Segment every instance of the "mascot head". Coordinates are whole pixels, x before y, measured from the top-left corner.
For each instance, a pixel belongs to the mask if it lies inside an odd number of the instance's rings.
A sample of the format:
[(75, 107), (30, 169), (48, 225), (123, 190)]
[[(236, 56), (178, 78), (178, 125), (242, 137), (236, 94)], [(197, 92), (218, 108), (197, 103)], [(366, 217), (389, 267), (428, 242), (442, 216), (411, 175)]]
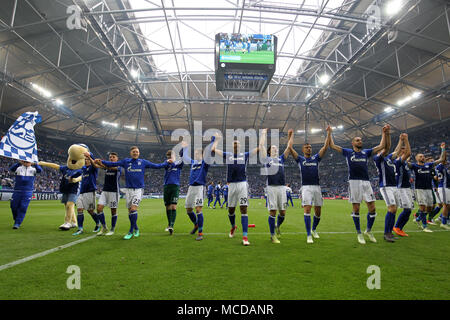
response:
[(67, 167), (72, 170), (79, 169), (81, 169), (85, 164), (85, 158), (84, 154), (85, 152), (89, 152), (89, 148), (86, 145), (82, 144), (75, 144), (70, 146), (68, 150), (68, 154)]

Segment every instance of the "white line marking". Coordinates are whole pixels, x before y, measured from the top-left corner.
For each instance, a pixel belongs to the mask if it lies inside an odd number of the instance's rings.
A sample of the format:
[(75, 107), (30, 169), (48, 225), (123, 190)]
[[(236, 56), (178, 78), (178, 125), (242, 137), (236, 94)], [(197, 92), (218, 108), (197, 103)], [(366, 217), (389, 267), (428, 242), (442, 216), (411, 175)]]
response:
[(0, 271), (10, 268), (19, 264), (21, 264), (27, 262), (31, 260), (45, 256), (52, 253), (72, 246), (89, 240), (95, 237), (97, 235), (93, 235), (76, 241), (71, 242), (67, 244), (59, 246), (55, 248), (51, 249), (32, 255), (28, 257), (23, 258), (4, 265), (0, 266)]
[[(20, 259), (4, 265), (0, 266), (0, 271), (7, 269), (12, 267), (29, 261), (38, 258), (45, 256), (52, 253), (72, 246), (89, 240), (98, 237), (95, 235), (94, 235), (75, 241), (74, 241), (64, 245), (35, 254), (31, 256)], [(328, 232), (324, 231), (319, 234), (356, 234), (356, 231), (350, 232), (347, 231), (343, 232)], [(167, 235), (168, 233), (163, 232), (159, 233), (155, 232), (145, 233), (140, 232), (141, 235)], [(288, 235), (297, 235), (306, 234), (306, 232), (284, 232), (281, 234)], [(270, 232), (250, 232), (251, 235), (268, 235)], [(222, 235), (220, 236), (228, 235), (228, 233), (205, 233), (205, 235)], [(188, 233), (175, 233), (174, 236), (193, 236)], [(406, 232), (411, 233), (415, 233), (424, 232), (421, 230), (406, 230)], [(449, 232), (446, 230), (435, 230), (432, 232)], [(372, 233), (384, 233), (384, 231), (372, 231)]]

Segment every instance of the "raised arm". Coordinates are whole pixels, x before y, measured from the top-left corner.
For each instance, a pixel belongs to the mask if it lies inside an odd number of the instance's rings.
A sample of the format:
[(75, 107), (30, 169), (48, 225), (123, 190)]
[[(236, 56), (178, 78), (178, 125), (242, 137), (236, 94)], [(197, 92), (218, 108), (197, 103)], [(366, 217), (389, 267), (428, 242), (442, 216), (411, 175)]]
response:
[(43, 162), (42, 161), (38, 162), (38, 165), (44, 167), (48, 167), (53, 169), (58, 170), (60, 169), (60, 165), (52, 163), (47, 162)]
[(294, 134), (292, 130), (292, 135), (291, 135), (289, 140), (288, 141), (288, 145), (290, 153), (294, 159), (297, 159), (298, 158), (298, 154), (294, 148), (293, 147), (293, 142)]
[[(322, 158), (325, 154), (330, 144), (331, 135), (330, 131), (327, 130), (327, 137), (326, 138), (323, 147), (320, 149), (319, 153), (319, 157)], [(329, 125), (327, 128), (328, 130), (328, 127), (330, 127)]]
[(287, 158), (291, 152), (291, 150), (293, 143), (293, 129), (289, 129), (288, 132), (288, 141), (287, 146), (284, 152), (284, 158), (287, 159)]
[(36, 170), (36, 173), (41, 173), (42, 171), (42, 167), (38, 165), (40, 164), (37, 163), (32, 163), (32, 166), (34, 166)]
[(445, 150), (446, 145), (444, 141), (442, 144), (441, 142), (441, 155), (439, 159), (434, 162), (435, 165), (442, 163), (446, 161), (446, 148)]
[(169, 163), (173, 163), (173, 160), (171, 159), (165, 160), (164, 162), (160, 163), (157, 164), (150, 161), (144, 159), (145, 168), (156, 169), (165, 168), (167, 167)]
[(123, 160), (122, 160), (115, 162), (108, 161), (104, 160), (103, 160), (98, 159), (94, 160), (94, 163), (100, 164), (100, 163), (107, 167), (116, 167), (123, 166), (124, 164)]
[(9, 171), (13, 172), (14, 173), (15, 173), (17, 169), (18, 169), (21, 164), (20, 163), (17, 163), (13, 164), (11, 167), (10, 165)]
[(215, 153), (219, 156), (223, 156), (223, 150), (216, 149), (219, 142), (222, 138), (223, 137), (219, 134), (218, 133), (215, 137), (215, 139), (211, 148), (211, 153)]
[(405, 147), (405, 151), (402, 155), (402, 161), (405, 161), (410, 157), (411, 153), (411, 149), (408, 137), (409, 136), (405, 133), (403, 133), (403, 140)]
[(92, 165), (96, 168), (99, 168), (106, 169), (106, 165), (105, 167), (101, 162), (94, 162), (96, 161), (92, 158), (90, 153), (85, 151), (84, 156), (90, 160)]
[(382, 137), (380, 143), (372, 149), (372, 154), (376, 154), (382, 150), (385, 149), (385, 152), (383, 152), (387, 155), (389, 151), (388, 146), (390, 147), (390, 143), (389, 141), (389, 145), (387, 143), (387, 134), (390, 129), (390, 127), (389, 125), (385, 125), (382, 129)]
[(403, 139), (404, 135), (403, 137), (404, 133), (400, 134), (399, 138), (398, 143), (392, 154), (392, 158), (395, 159), (399, 153), (404, 143), (404, 137)]
[[(260, 138), (258, 147), (250, 151), (250, 154), (256, 154), (258, 151), (263, 150), (264, 150), (263, 154), (267, 154), (265, 146), (266, 142), (267, 132), (267, 128), (266, 128), (261, 131), (261, 136)], [(262, 149), (263, 148), (265, 149)]]
[(329, 125), (327, 128), (327, 132), (329, 133), (330, 137), (329, 144), (330, 148), (331, 148), (336, 151), (340, 153), (342, 153), (342, 147), (335, 145), (334, 142), (332, 135), (332, 129)]

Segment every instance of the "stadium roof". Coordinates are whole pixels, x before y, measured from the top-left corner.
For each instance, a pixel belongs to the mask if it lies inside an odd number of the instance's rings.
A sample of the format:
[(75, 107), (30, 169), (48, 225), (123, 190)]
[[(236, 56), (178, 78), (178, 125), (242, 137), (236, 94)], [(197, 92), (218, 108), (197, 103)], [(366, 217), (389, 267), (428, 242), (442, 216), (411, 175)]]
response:
[[(379, 136), (382, 124), (389, 123), (395, 131), (403, 131), (450, 118), (449, 84), (450, 74), (450, 7), (446, 1), (404, 0), (301, 0), (297, 1), (233, 0), (218, 1), (146, 0), (5, 0), (0, 13), (0, 76), (1, 80), (0, 112), (9, 122), (25, 111), (39, 111), (44, 120), (37, 128), (53, 129), (54, 135), (65, 138), (161, 145), (170, 144), (170, 132), (178, 128), (193, 130), (194, 121), (202, 121), (203, 128), (276, 128), (285, 134), (290, 127), (296, 130), (296, 143), (306, 140), (315, 143), (323, 141), (325, 124), (334, 125), (337, 140), (346, 140), (355, 135), (371, 138)], [(214, 35), (219, 32), (230, 32), (275, 34), (278, 38), (278, 56), (275, 74), (266, 92), (261, 96), (237, 97), (224, 95), (215, 89), (214, 58)], [(86, 29), (68, 29), (68, 23), (73, 21), (73, 4), (82, 10)]]

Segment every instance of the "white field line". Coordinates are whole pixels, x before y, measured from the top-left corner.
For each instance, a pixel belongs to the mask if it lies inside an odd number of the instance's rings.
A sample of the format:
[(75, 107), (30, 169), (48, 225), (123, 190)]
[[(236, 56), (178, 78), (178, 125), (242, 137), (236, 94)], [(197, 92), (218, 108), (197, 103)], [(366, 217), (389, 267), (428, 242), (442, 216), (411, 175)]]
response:
[(97, 236), (93, 235), (88, 237), (77, 240), (64, 245), (59, 246), (36, 254), (23, 258), (0, 266), (0, 271), (10, 268), (19, 264), (21, 264), (27, 262), (31, 260), (45, 256), (52, 253), (72, 246), (89, 240)]
[[(45, 256), (52, 253), (72, 246), (89, 240), (97, 237), (96, 234), (88, 237), (51, 249), (42, 252), (11, 262), (4, 265), (0, 266), (0, 271), (7, 269), (12, 267), (32, 260), (38, 258)], [(321, 232), (318, 234), (356, 234), (355, 230), (351, 232), (345, 231), (341, 232), (337, 231), (336, 232), (331, 231), (327, 232)], [(299, 235), (306, 234), (306, 232), (283, 232), (282, 235)], [(140, 235), (167, 235), (167, 232), (156, 233), (152, 232), (148, 233), (142, 233), (141, 231)], [(221, 236), (229, 235), (227, 233), (204, 233), (204, 235)], [(250, 232), (250, 235), (268, 235), (268, 232)], [(193, 236), (188, 233), (175, 233), (174, 236)], [(405, 230), (406, 232), (411, 233), (418, 233), (424, 231), (418, 230)], [(446, 230), (435, 230), (432, 232), (449, 232)], [(372, 233), (384, 233), (384, 231), (372, 231)]]

